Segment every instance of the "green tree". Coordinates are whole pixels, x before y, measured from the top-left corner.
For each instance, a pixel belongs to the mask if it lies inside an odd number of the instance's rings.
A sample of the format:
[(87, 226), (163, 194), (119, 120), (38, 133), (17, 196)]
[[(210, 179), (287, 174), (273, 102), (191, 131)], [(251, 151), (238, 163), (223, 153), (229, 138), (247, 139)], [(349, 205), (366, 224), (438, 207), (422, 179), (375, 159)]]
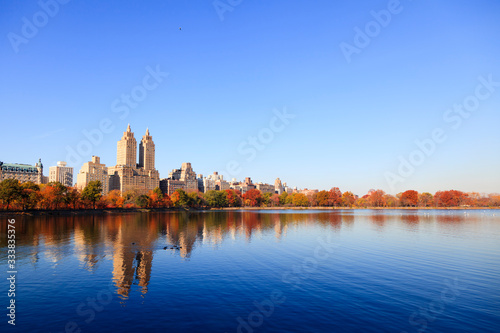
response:
[(279, 197), (279, 202), (281, 206), (283, 206), (287, 204), (287, 200), (288, 194), (287, 192), (283, 192)]
[(185, 191), (181, 189), (177, 189), (172, 195), (171, 200), (172, 198), (172, 201), (176, 207), (185, 207), (189, 206), (190, 202), (190, 198), (189, 197)]
[(267, 193), (262, 193), (262, 203), (267, 207), (271, 206), (271, 199), (272, 193), (266, 192)]
[(102, 183), (98, 180), (94, 181), (90, 181), (83, 191), (82, 195), (82, 199), (91, 201), (93, 204), (93, 209), (95, 209), (95, 203), (101, 198), (102, 194)]
[(205, 205), (205, 201), (202, 195), (201, 195), (197, 192), (192, 192), (188, 193), (190, 207), (200, 207), (204, 205)]
[(19, 201), (21, 198), (21, 187), (19, 181), (16, 179), (4, 179), (0, 184), (0, 200), (7, 204), (7, 211), (10, 207), (10, 203), (14, 201)]
[(139, 195), (136, 200), (136, 205), (139, 207), (143, 208), (147, 208), (149, 205), (150, 199), (148, 195), (142, 194), (143, 195)]
[(155, 192), (156, 194), (159, 199), (163, 199), (164, 196), (163, 193), (159, 187), (157, 187), (153, 190), (154, 194)]
[(227, 207), (229, 204), (227, 196), (227, 192), (223, 191), (210, 190), (204, 194), (204, 198), (206, 202), (209, 206), (214, 208)]

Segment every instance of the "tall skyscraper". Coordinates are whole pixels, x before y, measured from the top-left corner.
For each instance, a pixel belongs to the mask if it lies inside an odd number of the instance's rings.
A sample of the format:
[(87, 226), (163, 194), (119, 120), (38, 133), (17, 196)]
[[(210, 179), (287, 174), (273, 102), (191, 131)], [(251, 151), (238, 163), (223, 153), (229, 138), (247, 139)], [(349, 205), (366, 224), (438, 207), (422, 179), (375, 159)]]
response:
[(117, 166), (126, 166), (135, 168), (137, 161), (137, 143), (134, 137), (134, 133), (131, 132), (131, 128), (129, 124), (121, 139), (117, 144)]
[(115, 190), (119, 190), (123, 193), (130, 190), (137, 191), (141, 193), (145, 193), (159, 186), (159, 173), (155, 168), (155, 146), (148, 128), (140, 143), (139, 150), (139, 163), (137, 163), (137, 142), (129, 124), (127, 129), (123, 134), (122, 138), (117, 144), (117, 165), (113, 167), (108, 167), (108, 174), (110, 178), (109, 191)]
[(139, 146), (139, 166), (145, 170), (155, 170), (155, 145), (149, 132), (149, 129), (147, 129), (145, 134), (142, 139)]

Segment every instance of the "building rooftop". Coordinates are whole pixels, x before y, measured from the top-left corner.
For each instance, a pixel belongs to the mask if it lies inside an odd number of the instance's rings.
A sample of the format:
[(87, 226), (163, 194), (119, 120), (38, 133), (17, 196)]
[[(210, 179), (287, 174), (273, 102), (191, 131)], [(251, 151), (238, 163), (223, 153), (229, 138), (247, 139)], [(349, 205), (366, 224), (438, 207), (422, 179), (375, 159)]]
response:
[(0, 166), (1, 166), (3, 170), (8, 170), (12, 171), (19, 170), (37, 170), (37, 167), (33, 165), (26, 164), (8, 163), (4, 163), (0, 162)]

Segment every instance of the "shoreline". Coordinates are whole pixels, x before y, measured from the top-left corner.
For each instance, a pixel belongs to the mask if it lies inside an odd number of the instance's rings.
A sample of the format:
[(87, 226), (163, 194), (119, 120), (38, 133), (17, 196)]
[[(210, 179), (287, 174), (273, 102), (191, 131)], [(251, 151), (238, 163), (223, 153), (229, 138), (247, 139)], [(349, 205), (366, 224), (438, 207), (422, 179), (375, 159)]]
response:
[(135, 213), (168, 212), (185, 212), (228, 211), (248, 211), (271, 210), (318, 210), (327, 211), (350, 210), (410, 210), (414, 211), (421, 210), (495, 210), (500, 209), (500, 207), (224, 207), (222, 208), (116, 208), (94, 209), (73, 209), (51, 210), (34, 210), (0, 211), (0, 216), (38, 216), (81, 215), (97, 215), (112, 214)]

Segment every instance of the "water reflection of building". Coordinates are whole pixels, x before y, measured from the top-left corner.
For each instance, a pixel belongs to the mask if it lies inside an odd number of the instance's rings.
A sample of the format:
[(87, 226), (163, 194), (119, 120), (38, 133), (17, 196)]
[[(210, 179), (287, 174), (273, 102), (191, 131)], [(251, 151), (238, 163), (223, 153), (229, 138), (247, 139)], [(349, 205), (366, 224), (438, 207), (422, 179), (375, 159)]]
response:
[(125, 216), (118, 216), (114, 223), (116, 228), (112, 235), (113, 259), (113, 280), (117, 289), (117, 293), (126, 299), (129, 296), (130, 290), (134, 283), (141, 287), (142, 295), (147, 293), (150, 279), (153, 257), (153, 248), (157, 235), (148, 228), (152, 225), (141, 219), (141, 215), (129, 215)]

